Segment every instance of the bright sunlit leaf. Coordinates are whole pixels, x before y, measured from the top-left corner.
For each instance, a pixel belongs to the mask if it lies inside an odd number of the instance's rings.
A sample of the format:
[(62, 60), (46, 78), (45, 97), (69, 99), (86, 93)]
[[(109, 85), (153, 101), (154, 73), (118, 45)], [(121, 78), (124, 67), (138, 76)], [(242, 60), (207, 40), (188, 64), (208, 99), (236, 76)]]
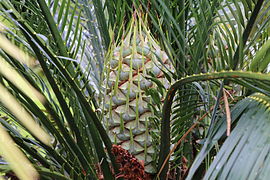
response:
[[(3, 129), (2, 125), (0, 125), (0, 154), (9, 164), (9, 165), (18, 177), (22, 180), (34, 180), (38, 179), (38, 174), (37, 172), (26, 157), (24, 155), (15, 145), (15, 143), (11, 138), (7, 132)], [(4, 178), (0, 177), (0, 180)]]
[(39, 139), (44, 143), (48, 145), (50, 144), (50, 137), (35, 121), (32, 117), (16, 100), (8, 91), (4, 86), (0, 84), (0, 102), (1, 102), (18, 118), (26, 128), (30, 130), (34, 136), (35, 136)]
[[(34, 58), (31, 57), (20, 49), (15, 45), (10, 42), (6, 37), (0, 34), (0, 48), (1, 48), (7, 53), (14, 58), (22, 63), (23, 63), (31, 67), (32, 66), (33, 66), (35, 62)], [(0, 30), (1, 32), (1, 27)]]
[(44, 97), (25, 80), (15, 69), (2, 58), (0, 56), (0, 73), (15, 85), (22, 91), (27, 95), (34, 101), (38, 99), (42, 104), (45, 100)]

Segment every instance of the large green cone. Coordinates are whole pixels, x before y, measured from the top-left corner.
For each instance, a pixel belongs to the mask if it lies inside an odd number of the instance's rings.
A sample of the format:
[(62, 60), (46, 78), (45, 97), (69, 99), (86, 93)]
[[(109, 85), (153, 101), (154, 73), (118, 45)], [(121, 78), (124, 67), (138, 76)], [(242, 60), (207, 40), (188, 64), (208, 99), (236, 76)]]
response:
[(106, 65), (107, 71), (107, 76), (105, 77), (106, 85), (104, 108), (105, 117), (103, 122), (113, 143), (119, 144), (140, 160), (144, 161), (145, 168), (147, 172), (152, 173), (156, 172), (155, 162), (153, 160), (153, 155), (159, 153), (154, 150), (152, 143), (152, 138), (150, 134), (151, 131), (156, 132), (159, 130), (152, 127), (152, 123), (148, 118), (154, 115), (153, 114), (147, 105), (151, 102), (151, 98), (145, 94), (145, 90), (151, 88), (156, 88), (155, 84), (146, 78), (151, 73), (163, 83), (165, 87), (170, 86), (163, 73), (172, 68), (167, 55), (160, 48), (150, 35), (144, 25), (140, 22), (131, 22), (131, 28), (122, 42), (116, 47), (112, 48), (111, 52), (112, 52)]

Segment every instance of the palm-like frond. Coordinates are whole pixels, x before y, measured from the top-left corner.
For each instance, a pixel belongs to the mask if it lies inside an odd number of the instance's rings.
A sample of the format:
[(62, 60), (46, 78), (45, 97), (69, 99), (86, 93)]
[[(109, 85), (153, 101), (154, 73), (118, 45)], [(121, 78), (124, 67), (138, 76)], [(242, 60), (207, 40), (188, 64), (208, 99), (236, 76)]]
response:
[[(65, 25), (68, 24), (68, 13), (71, 1), (68, 1), (66, 5), (64, 0), (56, 20), (62, 24), (58, 27), (53, 18), (45, 1), (39, 1), (35, 3), (28, 2), (27, 7), (33, 4), (33, 9), (39, 9), (35, 13), (42, 17), (44, 14), (43, 23), (47, 26), (43, 27), (44, 36), (35, 32), (39, 30), (31, 27), (35, 27), (30, 20), (24, 17), (16, 10), (20, 10), (8, 2), (1, 2), (2, 8), (11, 23), (15, 23), (20, 30), (16, 31), (25, 35), (24, 41), (28, 42), (29, 51), (36, 56), (38, 60), (49, 85), (41, 80), (35, 82), (36, 75), (28, 68), (12, 60), (12, 58), (6, 56), (5, 60), (13, 64), (17, 71), (23, 72), (23, 77), (27, 79), (30, 84), (39, 90), (50, 89), (46, 95), (46, 102), (43, 109), (36, 102), (27, 97), (25, 93), (13, 86), (12, 83), (8, 82), (13, 89), (18, 99), (37, 119), (55, 138), (54, 147), (49, 147), (39, 143), (40, 148), (47, 153), (47, 160), (38, 158), (44, 165), (54, 163), (54, 169), (59, 169), (58, 165), (67, 164), (63, 168), (63, 172), (68, 172), (70, 177), (95, 177), (94, 170), (102, 160), (100, 166), (106, 179), (111, 178), (111, 171), (108, 165), (106, 152), (105, 154), (100, 137), (105, 137), (106, 144), (110, 146), (106, 148), (111, 149), (110, 141), (106, 140), (106, 133), (99, 134), (93, 122), (97, 123), (100, 129), (104, 130), (93, 110), (92, 104), (87, 102), (87, 96), (92, 96), (92, 90), (87, 83), (85, 72), (81, 69), (80, 62), (74, 62), (73, 59), (78, 57), (79, 48), (82, 53), (84, 46), (79, 46), (82, 39), (82, 27), (79, 32), (80, 18), (77, 19), (77, 25), (65, 31)], [(33, 156), (30, 147), (34, 145), (28, 144), (25, 146), (21, 145), (24, 150)], [(61, 36), (65, 32), (69, 34), (75, 33), (66, 39), (68, 43), (64, 43)], [(45, 41), (41, 37), (48, 36), (52, 38)], [(69, 86), (74, 86), (76, 90), (71, 92)], [(51, 92), (55, 93), (55, 98), (51, 97)], [(13, 9), (9, 12), (5, 9)], [(71, 46), (69, 42), (73, 38)], [(75, 43), (76, 49), (73, 48)], [(52, 122), (56, 125), (55, 127)]]
[[(268, 105), (269, 99), (267, 96), (259, 94), (255, 94), (239, 102), (232, 110), (232, 119), (235, 127), (230, 136), (226, 139), (213, 162), (212, 163), (204, 177), (206, 179), (222, 179), (229, 178), (246, 179), (247, 177), (252, 179), (259, 178), (265, 179), (270, 167), (266, 164), (269, 164), (269, 158), (267, 158), (269, 154), (269, 146), (265, 144), (269, 141), (269, 136), (267, 132), (267, 127), (269, 124), (268, 120), (269, 116)], [(218, 142), (223, 140), (226, 129), (226, 121), (224, 116), (218, 120), (213, 130), (206, 139), (203, 148), (191, 167), (189, 175), (186, 179), (192, 179), (199, 165), (205, 157)], [(245, 167), (245, 171), (241, 170)]]
[[(155, 157), (159, 162), (159, 174), (161, 179), (165, 179), (168, 169), (166, 158), (170, 160), (170, 171), (176, 169), (178, 176), (186, 176), (190, 166), (188, 179), (192, 179), (200, 172), (206, 170), (206, 174), (201, 173), (200, 177), (207, 179), (238, 177), (244, 179), (249, 175), (266, 179), (269, 146), (262, 146), (269, 138), (266, 132), (268, 124), (268, 107), (270, 91), (269, 68), (269, 1), (213, 0), (209, 1), (197, 0), (170, 1), (160, 0), (105, 1), (97, 0), (90, 1), (82, 0), (47, 0), (22, 1), (14, 0), (0, 0), (0, 7), (4, 22), (0, 26), (1, 33), (27, 53), (37, 59), (29, 68), (25, 62), (18, 62), (16, 56), (12, 56), (2, 45), (0, 52), (1, 58), (20, 76), (44, 98), (43, 105), (31, 96), (7, 76), (8, 73), (0, 72), (0, 83), (16, 100), (23, 109), (54, 138), (52, 147), (44, 144), (18, 117), (12, 108), (7, 105), (7, 100), (1, 98), (0, 111), (0, 122), (15, 142), (23, 150), (42, 178), (76, 179), (99, 178), (102, 170), (105, 179), (114, 179), (110, 164), (111, 162), (117, 175), (117, 170), (111, 150), (112, 145), (100, 121), (103, 115), (99, 113), (100, 105), (98, 101), (101, 81), (104, 76), (104, 67), (107, 51), (123, 38), (137, 9), (147, 18), (151, 33), (159, 42), (168, 55), (174, 70), (169, 70), (173, 77), (170, 81), (173, 85), (167, 93), (161, 82), (153, 77), (148, 77), (158, 85), (156, 90), (151, 88), (146, 93), (152, 98), (154, 103), (149, 105), (154, 115), (150, 118), (161, 133), (153, 132), (156, 153)], [(230, 89), (235, 100), (230, 103), (233, 125), (230, 137), (224, 136), (226, 128), (226, 116), (223, 112), (223, 88)], [(170, 146), (179, 144), (170, 159), (168, 155)], [(242, 158), (250, 152), (250, 162), (243, 164)], [(10, 167), (0, 165), (1, 171), (10, 172)], [(162, 102), (166, 92), (168, 97)], [(207, 118), (199, 124), (202, 117)], [(262, 93), (250, 96), (254, 92)], [(212, 147), (221, 145), (221, 149)], [(253, 117), (257, 117), (258, 121), (254, 121)], [(245, 166), (244, 170), (238, 167)], [(255, 131), (249, 132), (249, 128)], [(165, 76), (171, 78), (164, 72)], [(241, 101), (245, 96), (249, 96)]]
[[(209, 1), (205, 2), (199, 1), (172, 2), (156, 1), (152, 1), (153, 9), (147, 9), (152, 20), (154, 32), (158, 34), (172, 60), (175, 61), (178, 76), (185, 76), (185, 75), (216, 71), (220, 71), (226, 69), (248, 69), (248, 65), (251, 61), (252, 57), (255, 53), (254, 48), (259, 44), (256, 44), (261, 37), (261, 34), (265, 34), (267, 29), (265, 19), (268, 12), (267, 8), (263, 8), (260, 12), (261, 7), (268, 7), (270, 3), (261, 1), (256, 2), (226, 1)], [(263, 90), (256, 85), (259, 83), (249, 79), (244, 79), (237, 82), (242, 85), (253, 90), (262, 92), (267, 94), (267, 91)], [(211, 88), (215, 93), (219, 85)], [(262, 50), (262, 56), (267, 57), (265, 50)], [(192, 124), (195, 118), (189, 118), (190, 124)], [(185, 91), (185, 86), (181, 86), (181, 91)], [(178, 129), (177, 126), (172, 125), (172, 129)], [(182, 116), (178, 116), (180, 125)], [(155, 11), (159, 13), (160, 17), (156, 16)], [(178, 112), (179, 115), (186, 112)], [(179, 101), (180, 104), (186, 101)], [(264, 64), (268, 64), (266, 59)], [(209, 104), (210, 108), (214, 104)], [(212, 92), (206, 91), (210, 94)], [(195, 110), (193, 114), (196, 115)], [(261, 65), (265, 68), (266, 66)]]
[[(269, 95), (267, 90), (269, 87), (269, 80), (269, 76), (266, 74), (247, 72), (241, 72), (233, 71), (229, 72), (223, 71), (225, 72), (210, 73), (195, 75), (189, 77), (183, 78), (173, 84), (169, 90), (167, 94), (166, 98), (164, 102), (162, 118), (163, 123), (161, 127), (161, 147), (164, 151), (160, 151), (160, 156), (159, 163), (160, 173), (163, 173), (167, 171), (166, 168), (165, 163), (168, 163), (167, 159), (169, 152), (170, 141), (168, 141), (170, 138), (170, 125), (171, 109), (173, 100), (178, 89), (181, 89), (181, 87), (188, 83), (196, 81), (201, 81), (219, 79), (228, 79), (233, 82), (243, 85), (248, 86), (248, 81), (252, 81), (252, 79), (259, 79), (265, 82), (264, 84), (258, 82), (255, 87), (251, 85), (248, 87), (254, 90), (258, 91), (267, 95)], [(215, 119), (216, 114), (218, 111), (214, 112), (211, 119)], [(217, 101), (215, 106), (217, 107), (220, 103)], [(208, 129), (211, 133), (212, 128)], [(211, 121), (213, 123), (216, 121)], [(214, 124), (211, 124), (210, 124), (210, 126)]]

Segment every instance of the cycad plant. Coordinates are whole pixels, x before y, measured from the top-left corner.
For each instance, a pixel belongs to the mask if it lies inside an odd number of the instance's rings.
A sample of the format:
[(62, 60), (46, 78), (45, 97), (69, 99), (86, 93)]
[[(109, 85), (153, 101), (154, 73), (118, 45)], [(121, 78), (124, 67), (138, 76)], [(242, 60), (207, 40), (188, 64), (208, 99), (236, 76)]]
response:
[[(150, 97), (151, 90), (156, 89), (157, 85), (150, 79), (151, 75), (168, 88), (169, 86), (169, 82), (165, 77), (164, 72), (167, 73), (173, 68), (166, 53), (162, 51), (149, 32), (149, 30), (144, 23), (141, 16), (135, 12), (129, 28), (117, 47), (112, 47), (110, 50), (112, 51), (106, 64), (105, 86), (106, 90), (105, 94), (104, 103), (105, 108), (104, 115), (104, 122), (111, 140), (113, 143), (120, 144), (122, 148), (127, 149), (130, 153), (134, 154), (136, 158), (144, 162), (145, 170), (151, 173), (155, 173), (156, 171), (155, 163), (153, 159), (156, 153), (153, 140), (152, 133), (159, 133), (159, 128), (151, 118), (154, 114), (149, 107), (149, 103), (156, 103)], [(157, 94), (159, 101), (163, 98)]]
[(216, 0), (187, 0), (177, 1), (155, 0), (109, 1), (95, 0), (91, 1), (79, 0), (36, 0), (30, 1), (0, 0), (1, 19), (0, 30), (0, 161), (0, 178), (41, 179), (204, 179), (268, 179), (269, 165), (269, 113), (270, 77), (268, 73), (269, 55), (269, 2), (265, 0), (234, 0), (230, 1)]

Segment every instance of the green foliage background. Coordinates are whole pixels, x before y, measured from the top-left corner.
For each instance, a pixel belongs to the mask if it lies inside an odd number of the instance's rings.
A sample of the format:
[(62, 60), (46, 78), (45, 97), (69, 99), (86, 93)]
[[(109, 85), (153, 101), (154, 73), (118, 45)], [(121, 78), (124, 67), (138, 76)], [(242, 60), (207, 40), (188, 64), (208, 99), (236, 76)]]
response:
[[(0, 170), (3, 176), (9, 176), (13, 170), (21, 179), (37, 179), (35, 171), (44, 179), (115, 179), (119, 171), (114, 157), (110, 151), (112, 144), (101, 122), (102, 116), (100, 104), (103, 98), (101, 89), (105, 61), (112, 45), (121, 42), (136, 11), (147, 18), (150, 32), (158, 41), (162, 49), (166, 51), (174, 68), (167, 77), (173, 83), (168, 90), (158, 89), (148, 93), (160, 105), (157, 109), (153, 106), (155, 114), (153, 118), (161, 129), (161, 133), (156, 135), (155, 142), (161, 145), (156, 147), (158, 173), (154, 175), (159, 179), (166, 179), (167, 173), (171, 179), (267, 179), (270, 168), (269, 164), (269, 109), (270, 79), (268, 66), (270, 61), (269, 20), (269, 0), (183, 0), (179, 1), (153, 0), (94, 0), (90, 1), (82, 0), (0, 0), (0, 12), (1, 16), (0, 33), (18, 47), (35, 59), (30, 66), (20, 61), (23, 56), (13, 58), (19, 52), (8, 52), (6, 43), (0, 42), (0, 57), (6, 64), (18, 73), (13, 77), (0, 71), (0, 83), (16, 100), (20, 105), (19, 109), (7, 105), (11, 101), (0, 99), (0, 122), (5, 130), (9, 135), (16, 144), (10, 147), (18, 147), (27, 159), (19, 159), (17, 168), (11, 165), (16, 161), (8, 161), (6, 157), (11, 157), (15, 154), (7, 149), (7, 142), (0, 141), (2, 157), (6, 153), (5, 159), (0, 158)], [(39, 125), (52, 140), (48, 143), (34, 133), (35, 129), (27, 127), (16, 113), (20, 109), (24, 109), (33, 119), (33, 125)], [(225, 111), (223, 91), (228, 91), (232, 127), (230, 136), (226, 137), (227, 119), (228, 115)], [(20, 76), (34, 89), (26, 91), (18, 86)], [(17, 171), (26, 164), (30, 166), (28, 160), (36, 170), (29, 172), (25, 171), (21, 174)], [(179, 144), (171, 156), (166, 162), (171, 146)], [(39, 101), (32, 96), (37, 91), (43, 99)], [(157, 100), (158, 95), (167, 96), (163, 102)], [(185, 135), (194, 123), (198, 124), (189, 134)], [(159, 84), (158, 80), (153, 78), (153, 82)], [(204, 119), (198, 122), (206, 114)]]

